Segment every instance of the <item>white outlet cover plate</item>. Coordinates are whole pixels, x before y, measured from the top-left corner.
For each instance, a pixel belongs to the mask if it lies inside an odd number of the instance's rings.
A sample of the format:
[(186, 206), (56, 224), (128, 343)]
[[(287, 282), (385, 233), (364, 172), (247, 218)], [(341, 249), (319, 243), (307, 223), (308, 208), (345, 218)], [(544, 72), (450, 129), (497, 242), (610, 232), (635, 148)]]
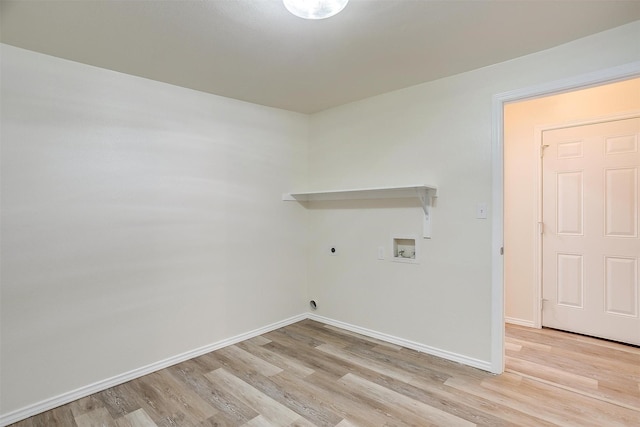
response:
[(482, 202), (477, 204), (476, 209), (476, 218), (479, 219), (487, 219), (487, 212), (488, 208), (486, 202)]

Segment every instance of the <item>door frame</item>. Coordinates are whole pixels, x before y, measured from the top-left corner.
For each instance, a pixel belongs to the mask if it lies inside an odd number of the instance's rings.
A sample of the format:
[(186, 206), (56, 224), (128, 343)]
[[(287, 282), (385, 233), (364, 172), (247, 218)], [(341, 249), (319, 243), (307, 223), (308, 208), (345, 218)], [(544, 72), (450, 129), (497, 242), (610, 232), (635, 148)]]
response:
[(623, 65), (605, 69), (560, 80), (545, 83), (501, 93), (493, 94), (492, 101), (492, 216), (491, 273), (492, 277), (491, 304), (492, 308), (491, 317), (491, 372), (498, 374), (504, 372), (504, 336), (505, 332), (504, 311), (504, 259), (503, 255), (504, 225), (504, 105), (508, 103), (530, 99), (572, 91), (628, 79), (640, 76), (640, 60)]
[[(536, 194), (536, 220), (538, 224), (543, 222), (543, 157), (541, 152), (543, 133), (547, 131), (563, 129), (574, 127), (597, 124), (626, 119), (640, 118), (640, 110), (625, 113), (594, 117), (587, 119), (549, 125), (543, 125), (535, 127), (535, 141), (537, 142), (539, 157), (537, 161)], [(535, 245), (536, 266), (534, 312), (533, 321), (533, 326), (538, 329), (542, 328), (543, 278), (543, 235), (540, 233), (536, 233)]]

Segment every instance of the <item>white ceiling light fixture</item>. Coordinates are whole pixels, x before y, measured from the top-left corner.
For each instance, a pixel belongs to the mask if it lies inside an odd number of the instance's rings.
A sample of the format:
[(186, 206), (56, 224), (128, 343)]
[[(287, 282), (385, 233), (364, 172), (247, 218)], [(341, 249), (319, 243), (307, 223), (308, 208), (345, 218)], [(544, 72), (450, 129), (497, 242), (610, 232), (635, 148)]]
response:
[(348, 0), (283, 0), (283, 2), (288, 11), (301, 18), (315, 20), (328, 18), (342, 11), (348, 2)]

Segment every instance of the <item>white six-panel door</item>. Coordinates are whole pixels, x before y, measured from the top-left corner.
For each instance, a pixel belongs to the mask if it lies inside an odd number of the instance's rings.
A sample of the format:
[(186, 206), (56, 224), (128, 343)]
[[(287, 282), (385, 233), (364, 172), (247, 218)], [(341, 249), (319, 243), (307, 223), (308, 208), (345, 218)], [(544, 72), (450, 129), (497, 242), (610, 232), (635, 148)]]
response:
[(542, 325), (550, 327), (640, 345), (640, 300), (639, 263), (640, 255), (639, 220), (640, 184), (639, 180), (640, 158), (640, 117), (553, 130), (543, 132), (543, 165), (542, 170), (543, 186), (542, 287), (543, 300)]

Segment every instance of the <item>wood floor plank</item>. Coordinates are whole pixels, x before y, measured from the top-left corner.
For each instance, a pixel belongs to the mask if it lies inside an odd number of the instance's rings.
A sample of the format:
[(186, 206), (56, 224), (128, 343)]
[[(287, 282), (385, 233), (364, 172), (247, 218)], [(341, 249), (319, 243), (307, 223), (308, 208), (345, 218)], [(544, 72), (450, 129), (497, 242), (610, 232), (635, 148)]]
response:
[(390, 377), (378, 375), (371, 371), (363, 370), (357, 370), (351, 374), (377, 385), (385, 389), (426, 405), (427, 405), (435, 410), (439, 410), (478, 425), (497, 427), (507, 425), (501, 419), (492, 415), (491, 412), (486, 410), (489, 406), (486, 401), (475, 401), (472, 405), (468, 405), (468, 400), (462, 394), (450, 395), (445, 398), (442, 389), (444, 385), (440, 383), (428, 382), (416, 383), (408, 384)]
[[(486, 398), (481, 395), (472, 394), (453, 389), (449, 386), (445, 384), (441, 385), (419, 379), (415, 379), (410, 383), (415, 387), (429, 392), (434, 399), (439, 399), (444, 407), (451, 407), (455, 408), (459, 405), (466, 407), (468, 412), (465, 418), (470, 420), (479, 425), (495, 427), (504, 426), (535, 427), (549, 427), (557, 425), (545, 421), (533, 415), (522, 412), (517, 409), (510, 406), (501, 404)], [(451, 412), (458, 413), (459, 409), (452, 409)]]
[(287, 426), (300, 418), (300, 415), (261, 392), (242, 380), (226, 371), (223, 367), (205, 375), (213, 383), (220, 384), (224, 384), (226, 388), (240, 400), (248, 406), (252, 408), (263, 417), (274, 425)]
[(478, 369), (467, 366), (454, 362), (419, 352), (415, 350), (404, 348), (397, 350), (392, 349), (382, 346), (378, 346), (371, 350), (386, 358), (395, 366), (399, 366), (410, 371), (417, 378), (422, 378), (428, 381), (443, 382), (450, 377), (454, 375), (464, 375), (471, 376), (479, 380), (484, 379), (487, 373)]
[(523, 346), (520, 351), (506, 350), (506, 371), (517, 374), (581, 394), (589, 396), (627, 408), (640, 410), (640, 393), (637, 389), (637, 385), (640, 380), (640, 349), (633, 347), (555, 330), (523, 328), (508, 325), (506, 329), (506, 342), (515, 342)]
[(347, 385), (354, 390), (355, 393), (362, 393), (376, 400), (379, 404), (387, 407), (389, 411), (396, 411), (398, 418), (403, 419), (415, 418), (415, 422), (425, 425), (467, 427), (477, 425), (473, 423), (446, 412), (420, 402), (381, 386), (361, 378), (351, 373), (346, 375), (339, 381)]
[(394, 417), (372, 399), (366, 396), (358, 396), (347, 386), (343, 383), (341, 383), (334, 377), (323, 372), (317, 372), (305, 378), (304, 381), (321, 390), (319, 394), (332, 396), (327, 401), (331, 410), (342, 417), (348, 423), (360, 426), (391, 426), (404, 427), (410, 425), (402, 420)]
[(511, 351), (516, 352), (521, 350), (522, 349), (522, 345), (516, 343), (512, 341), (513, 342), (505, 342), (504, 346), (506, 351)]
[(283, 371), (283, 369), (268, 362), (261, 358), (250, 353), (235, 345), (232, 345), (219, 350), (217, 354), (231, 360), (240, 361), (249, 369), (251, 369), (265, 376), (275, 375)]
[(313, 374), (314, 370), (298, 362), (292, 358), (283, 356), (266, 348), (247, 341), (242, 343), (237, 344), (237, 346), (275, 366), (292, 373), (302, 378), (309, 375)]
[[(310, 421), (315, 425), (319, 427), (326, 427), (335, 426), (344, 416), (334, 409), (332, 402), (335, 396), (329, 393), (324, 389), (314, 386), (307, 382), (301, 381), (299, 377), (294, 374), (288, 372), (284, 372), (275, 376), (268, 378), (275, 386), (269, 390), (264, 390), (265, 394), (271, 391), (270, 396), (281, 403), (287, 406)], [(272, 392), (277, 389), (277, 393)]]
[(76, 417), (85, 413), (90, 412), (98, 408), (105, 407), (104, 403), (94, 394), (84, 398), (79, 399), (73, 402), (68, 405), (71, 412), (74, 417)]
[(517, 352), (507, 350), (506, 354), (510, 357), (529, 361), (598, 380), (610, 378), (615, 382), (630, 379), (636, 381), (640, 381), (640, 358), (632, 363), (616, 359), (605, 350), (602, 354), (586, 354), (580, 351), (571, 350), (564, 348), (556, 348), (552, 347), (546, 351), (542, 351), (526, 346)]
[(251, 343), (260, 346), (267, 344), (272, 341), (262, 336), (258, 336), (249, 339), (243, 342), (247, 343)]
[(560, 369), (554, 367), (507, 356), (506, 361), (510, 368), (517, 372), (536, 372), (536, 377), (553, 380), (561, 384), (572, 384), (577, 385), (581, 388), (585, 388), (593, 390), (598, 390), (598, 381), (595, 379), (576, 374)]
[(113, 418), (118, 418), (141, 408), (136, 395), (131, 393), (130, 389), (124, 384), (122, 384), (103, 391), (96, 394), (95, 396), (109, 412)]
[(78, 427), (117, 427), (115, 420), (111, 416), (106, 408), (96, 408), (95, 410), (85, 413), (77, 417), (75, 417), (75, 421)]
[(449, 376), (438, 369), (432, 369), (429, 364), (425, 361), (423, 353), (418, 359), (419, 363), (409, 357), (403, 357), (409, 353), (382, 346), (365, 347), (352, 345), (345, 348), (345, 351), (348, 351), (359, 357), (364, 361), (365, 365), (369, 362), (372, 362), (379, 366), (388, 367), (408, 374), (413, 378), (424, 378), (435, 382), (439, 382), (443, 383)]
[(521, 351), (524, 349), (531, 349), (538, 350), (542, 352), (550, 352), (552, 348), (551, 345), (528, 341), (511, 337), (508, 336), (505, 341), (505, 350), (513, 350), (513, 348), (508, 348), (507, 344), (513, 346), (511, 347), (516, 347), (515, 351)]
[(305, 366), (317, 372), (320, 371), (327, 375), (332, 375), (337, 379), (341, 377), (350, 371), (351, 366), (340, 359), (328, 354), (324, 354), (311, 347), (300, 347), (293, 343), (278, 341), (273, 341), (264, 347), (290, 358), (296, 358)]
[(219, 356), (224, 362), (224, 369), (239, 379), (251, 385), (256, 389), (261, 392), (300, 415), (305, 417), (321, 426), (326, 425), (334, 425), (338, 422), (340, 418), (326, 409), (322, 408), (314, 398), (314, 396), (305, 393), (305, 387), (301, 387), (298, 376), (287, 375), (286, 378), (295, 378), (295, 381), (290, 381), (288, 385), (284, 383), (285, 373), (284, 371), (276, 375), (266, 376), (255, 370), (247, 369), (246, 363), (240, 360)]
[[(640, 353), (640, 346), (634, 346), (612, 341), (581, 335), (576, 335), (575, 340), (582, 343), (586, 343), (590, 348), (606, 348), (612, 350), (616, 352), (628, 353), (633, 359), (637, 359), (637, 358)], [(562, 331), (555, 331), (562, 334)]]
[(194, 424), (198, 423), (217, 414), (219, 411), (217, 410), (181, 381), (173, 376), (167, 371), (163, 370), (156, 373), (156, 375), (149, 376), (150, 380), (154, 381), (154, 387), (161, 392), (165, 402), (171, 402), (173, 406), (189, 416), (187, 418), (191, 419)]
[(220, 412), (220, 413), (214, 416), (202, 421), (197, 427), (237, 427), (246, 423), (239, 423), (235, 420), (224, 413)]
[(292, 325), (288, 330), (293, 331), (301, 335), (313, 336), (314, 339), (320, 341), (325, 344), (329, 344), (339, 348), (344, 347), (354, 342), (362, 341), (360, 339), (354, 336), (347, 336), (349, 335), (342, 336), (326, 329), (320, 324), (316, 322), (308, 320), (305, 320)]
[[(501, 393), (491, 392), (475, 382), (460, 378), (452, 377), (446, 381), (445, 385), (449, 386), (459, 392), (474, 395), (491, 401), (500, 406), (508, 407), (512, 409), (532, 417), (538, 417), (547, 423), (555, 426), (560, 425), (561, 420), (549, 415), (543, 408), (534, 401), (533, 402), (521, 401), (514, 393), (511, 397)], [(514, 390), (510, 386), (504, 390)]]
[(139, 409), (115, 420), (117, 427), (158, 427), (149, 416), (143, 409)]
[(195, 425), (196, 420), (192, 418), (190, 414), (182, 411), (179, 405), (167, 398), (161, 388), (158, 385), (157, 372), (138, 379), (137, 381), (132, 381), (124, 385), (134, 397), (137, 403), (152, 419), (159, 427), (167, 427), (180, 426), (191, 427)]
[(320, 340), (319, 340), (314, 336), (298, 332), (297, 330), (286, 327), (275, 330), (264, 335), (267, 338), (271, 340), (276, 340), (280, 341), (284, 339), (297, 345), (300, 346), (316, 347), (324, 343)]
[(514, 325), (507, 325), (505, 332), (507, 340), (513, 337), (526, 341), (547, 345), (553, 348), (563, 349), (571, 351), (575, 354), (591, 355), (597, 357), (605, 357), (606, 359), (623, 361), (637, 366), (640, 359), (640, 348), (635, 346), (626, 345), (613, 342), (555, 330), (546, 328), (541, 329), (527, 328)]
[(532, 416), (541, 418), (555, 425), (595, 426), (612, 425), (627, 425), (631, 426), (640, 425), (640, 413), (636, 411), (630, 411), (624, 408), (554, 387), (538, 381), (530, 380), (514, 374), (506, 373), (500, 376), (489, 378), (479, 383), (474, 380), (463, 379), (458, 377), (453, 377), (445, 383), (459, 390), (489, 399), (502, 405), (511, 407)]
[(64, 425), (73, 427), (78, 425), (69, 406), (65, 405), (54, 409), (45, 413), (40, 418), (42, 423), (34, 423), (34, 427), (46, 426), (55, 425)]
[(381, 345), (392, 349), (397, 350), (401, 349), (402, 347), (398, 345), (373, 338), (369, 337), (353, 332), (330, 325), (323, 325), (324, 328), (332, 331), (338, 334), (352, 336), (372, 343), (377, 345)]
[(191, 369), (195, 372), (202, 374), (210, 372), (221, 367), (222, 366), (215, 356), (215, 352), (212, 352), (199, 356), (184, 363), (188, 363)]
[[(220, 412), (213, 417), (210, 417), (207, 422), (215, 421), (222, 425), (237, 426), (245, 423), (259, 415), (257, 412), (245, 405), (224, 389), (212, 383), (205, 377), (206, 373), (201, 370), (202, 365), (191, 360), (168, 368), (167, 369), (169, 373), (182, 381), (187, 385), (204, 400)], [(200, 424), (206, 425), (204, 421)]]
[(271, 427), (272, 425), (270, 421), (263, 416), (262, 415), (258, 415), (258, 416), (252, 419), (246, 423), (241, 426), (243, 427)]
[[(640, 426), (640, 412), (633, 410), (595, 398), (576, 393), (570, 390), (558, 389), (553, 384), (548, 384), (537, 379), (523, 378), (522, 385), (524, 393), (532, 396), (544, 407), (560, 407), (557, 414), (564, 419), (571, 418), (582, 421), (583, 425), (589, 425), (593, 424), (601, 426), (609, 425), (632, 426)], [(493, 387), (500, 387), (499, 383)], [(498, 383), (499, 379), (494, 380)]]
[(342, 360), (348, 363), (356, 365), (372, 370), (381, 374), (386, 375), (404, 382), (409, 382), (414, 377), (405, 371), (396, 369), (392, 366), (370, 360), (366, 360), (351, 352), (340, 349), (328, 344), (323, 344), (316, 347), (319, 350)]

